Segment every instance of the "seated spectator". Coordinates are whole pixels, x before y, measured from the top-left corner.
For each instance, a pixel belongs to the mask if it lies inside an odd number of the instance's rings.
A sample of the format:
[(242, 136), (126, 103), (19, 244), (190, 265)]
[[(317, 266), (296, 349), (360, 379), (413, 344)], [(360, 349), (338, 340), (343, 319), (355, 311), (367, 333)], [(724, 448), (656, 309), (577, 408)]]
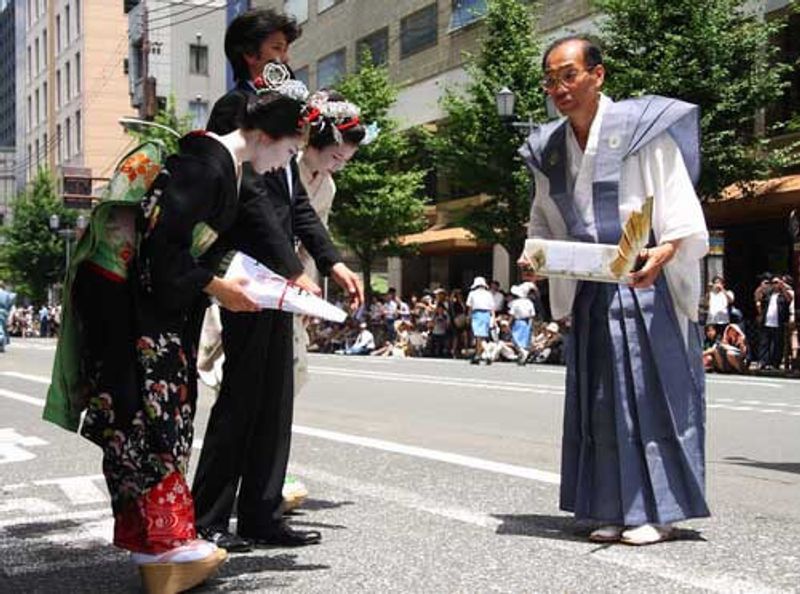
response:
[(340, 353), (352, 356), (358, 356), (369, 355), (375, 348), (374, 336), (368, 328), (367, 324), (362, 322), (359, 327), (360, 331), (352, 345)]
[(705, 326), (705, 334), (703, 348), (703, 360), (705, 371), (713, 371), (714, 367), (714, 355), (720, 340), (719, 334), (717, 330), (717, 326), (713, 324), (709, 324)]
[(534, 338), (532, 349), (532, 354), (533, 358), (536, 363), (554, 363), (558, 364), (563, 363), (563, 339), (561, 335), (559, 325), (555, 322), (551, 322), (545, 327), (543, 331)]
[(713, 354), (713, 360), (714, 370), (723, 373), (744, 373), (746, 370), (746, 363), (748, 352), (746, 336), (737, 323), (732, 323), (727, 325)]
[(499, 317), (496, 325), (492, 330), (490, 339), (485, 344), (483, 356), (487, 364), (500, 360), (513, 361), (518, 360), (518, 354), (514, 347), (514, 340), (512, 335), (510, 321), (505, 317)]

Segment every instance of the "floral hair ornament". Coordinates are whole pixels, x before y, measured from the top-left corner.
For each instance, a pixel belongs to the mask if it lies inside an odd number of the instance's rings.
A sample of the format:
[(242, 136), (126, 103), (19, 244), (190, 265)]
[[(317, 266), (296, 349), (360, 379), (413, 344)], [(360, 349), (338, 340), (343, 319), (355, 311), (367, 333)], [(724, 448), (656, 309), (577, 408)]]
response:
[(257, 77), (253, 82), (257, 94), (269, 92), (274, 92), (299, 102), (305, 102), (309, 94), (308, 87), (301, 81), (293, 78), (287, 66), (278, 62), (270, 62), (265, 65), (261, 76)]
[(332, 134), (336, 144), (343, 144), (343, 138), (341, 132), (359, 125), (360, 109), (353, 103), (346, 101), (331, 101), (326, 91), (318, 91), (308, 99), (309, 111), (307, 118), (310, 124), (316, 128), (318, 132), (324, 131), (329, 124), (333, 126)]

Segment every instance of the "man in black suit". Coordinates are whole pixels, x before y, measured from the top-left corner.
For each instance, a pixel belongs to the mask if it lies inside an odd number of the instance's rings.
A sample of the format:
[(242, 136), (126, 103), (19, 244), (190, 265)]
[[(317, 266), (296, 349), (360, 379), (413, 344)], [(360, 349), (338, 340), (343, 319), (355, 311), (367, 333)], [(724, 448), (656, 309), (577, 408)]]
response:
[[(320, 532), (295, 530), (286, 523), (281, 512), (282, 493), (290, 447), (293, 406), (293, 314), (267, 310), (256, 313), (233, 313), (222, 309), (222, 338), (225, 355), (222, 385), (210, 417), (193, 487), (198, 533), (229, 551), (247, 551), (255, 544), (298, 546), (320, 542)], [(217, 241), (222, 251), (226, 245), (248, 252), (248, 237), (268, 238), (273, 252), (263, 256), (263, 263), (312, 292), (319, 293), (319, 287), (305, 275), (295, 251), (295, 236), (303, 244), (322, 274), (329, 275), (358, 302), (364, 297), (359, 278), (345, 265), (309, 201), (293, 160), (288, 169), (260, 176), (244, 165), (238, 219), (233, 228)], [(256, 91), (252, 81), (260, 75), (267, 61), (287, 61), (288, 47), (301, 33), (293, 18), (264, 9), (250, 11), (236, 18), (226, 32), (225, 49), (238, 85), (215, 104), (207, 129), (222, 135), (238, 127), (238, 120), (249, 95)], [(231, 534), (228, 525), (238, 490), (237, 535)], [(261, 232), (252, 234), (254, 226)]]

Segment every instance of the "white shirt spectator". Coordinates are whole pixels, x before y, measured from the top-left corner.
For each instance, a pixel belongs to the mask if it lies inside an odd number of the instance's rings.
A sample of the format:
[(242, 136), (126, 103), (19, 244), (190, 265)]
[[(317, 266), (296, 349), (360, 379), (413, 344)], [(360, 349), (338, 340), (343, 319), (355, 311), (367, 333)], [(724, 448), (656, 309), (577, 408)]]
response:
[(491, 292), (494, 300), (494, 306), (493, 308), (495, 312), (499, 313), (505, 310), (505, 295), (500, 291), (495, 292)]
[(398, 304), (395, 299), (389, 299), (385, 304), (384, 308), (384, 312), (387, 319), (397, 319)]
[(511, 316), (515, 319), (528, 319), (534, 317), (535, 313), (535, 309), (533, 304), (529, 298), (518, 298), (511, 302), (509, 309)]
[(491, 292), (484, 288), (480, 287), (471, 291), (468, 296), (466, 305), (473, 311), (494, 311), (495, 305), (495, 301)]
[(354, 349), (361, 349), (374, 350), (375, 348), (374, 335), (369, 329), (365, 328), (366, 329), (361, 330), (351, 348)]
[(733, 303), (734, 295), (732, 291), (728, 290), (722, 290), (718, 291), (710, 290), (708, 300), (708, 315), (707, 324), (726, 325), (730, 322), (729, 313), (729, 304)]
[(779, 293), (776, 292), (771, 295), (768, 306), (765, 318), (765, 326), (771, 328), (779, 328), (779, 320), (778, 301)]

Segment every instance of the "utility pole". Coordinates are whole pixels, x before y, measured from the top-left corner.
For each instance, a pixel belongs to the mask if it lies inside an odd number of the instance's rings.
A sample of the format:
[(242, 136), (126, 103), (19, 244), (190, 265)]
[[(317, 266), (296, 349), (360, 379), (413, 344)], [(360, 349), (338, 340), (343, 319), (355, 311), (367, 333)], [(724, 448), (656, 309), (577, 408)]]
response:
[(151, 47), (149, 35), (148, 8), (148, 0), (143, 0), (142, 5), (142, 36), (141, 49), (142, 71), (142, 83), (143, 99), (140, 108), (140, 116), (146, 120), (152, 120), (155, 116), (157, 112), (156, 88), (156, 79), (150, 77), (149, 60)]

